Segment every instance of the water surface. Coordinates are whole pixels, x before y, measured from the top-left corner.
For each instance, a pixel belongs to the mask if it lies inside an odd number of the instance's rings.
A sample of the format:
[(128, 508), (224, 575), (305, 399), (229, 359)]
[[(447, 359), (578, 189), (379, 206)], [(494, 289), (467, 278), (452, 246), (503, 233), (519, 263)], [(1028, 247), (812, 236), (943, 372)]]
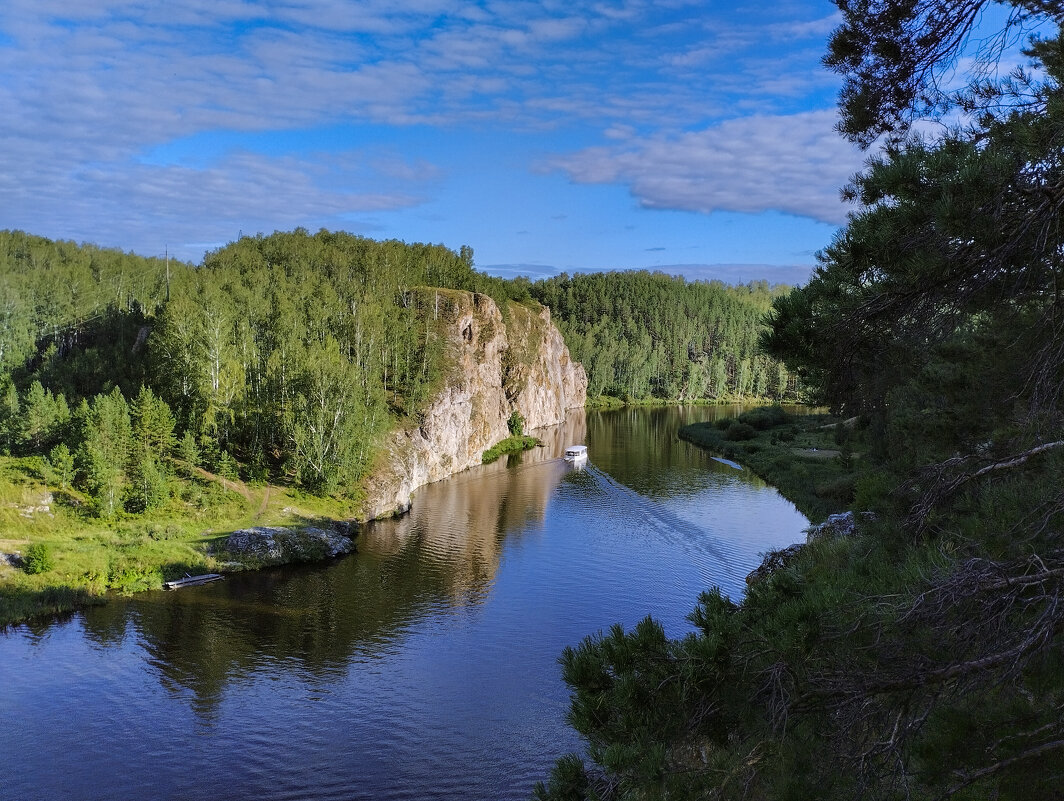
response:
[[(619, 621), (628, 628), (651, 613), (673, 637), (691, 630), (686, 618), (699, 592), (715, 584), (737, 599), (760, 553), (798, 541), (807, 522), (788, 501), (748, 472), (722, 463), (674, 436), (681, 425), (735, 411), (706, 407), (575, 414), (566, 425), (545, 432), (547, 446), (419, 490), (410, 516), (365, 527), (353, 556), (322, 566), (276, 569), (170, 593), (146, 593), (47, 624), (18, 627), (0, 635), (0, 749), (9, 764), (0, 783), (0, 799), (525, 799), (560, 754), (582, 748), (579, 737), (564, 724), (569, 697), (556, 659), (563, 647)], [(591, 457), (585, 469), (574, 469), (559, 458), (565, 445), (586, 441)]]

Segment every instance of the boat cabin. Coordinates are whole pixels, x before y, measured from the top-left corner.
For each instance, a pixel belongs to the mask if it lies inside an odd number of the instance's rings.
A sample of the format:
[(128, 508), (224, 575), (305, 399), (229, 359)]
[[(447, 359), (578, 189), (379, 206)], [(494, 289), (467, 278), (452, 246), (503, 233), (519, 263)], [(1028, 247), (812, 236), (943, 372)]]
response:
[(574, 462), (586, 460), (588, 456), (587, 447), (584, 445), (574, 445), (566, 448), (564, 454), (565, 460)]

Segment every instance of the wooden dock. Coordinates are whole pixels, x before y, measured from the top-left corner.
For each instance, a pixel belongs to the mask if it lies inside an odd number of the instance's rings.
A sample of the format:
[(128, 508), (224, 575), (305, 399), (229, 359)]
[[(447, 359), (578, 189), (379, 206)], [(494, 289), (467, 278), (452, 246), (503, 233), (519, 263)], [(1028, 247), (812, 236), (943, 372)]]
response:
[(195, 576), (187, 576), (176, 580), (163, 582), (163, 587), (168, 590), (175, 590), (183, 587), (199, 585), (222, 579), (224, 575), (211, 573)]

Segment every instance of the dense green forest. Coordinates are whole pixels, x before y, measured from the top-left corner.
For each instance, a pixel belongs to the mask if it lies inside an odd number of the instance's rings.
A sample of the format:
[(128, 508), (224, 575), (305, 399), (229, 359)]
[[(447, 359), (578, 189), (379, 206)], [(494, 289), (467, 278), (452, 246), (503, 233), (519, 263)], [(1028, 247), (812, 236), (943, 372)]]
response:
[[(629, 632), (614, 628), (564, 652), (562, 669), (574, 692), (570, 721), (587, 738), (587, 755), (565, 757), (539, 795), (555, 799), (1064, 799), (1064, 274), (1064, 14), (1059, 3), (1013, 0), (997, 17), (979, 17), (994, 3), (951, 0), (839, 2), (841, 21), (824, 62), (844, 76), (841, 130), (858, 143), (886, 143), (848, 191), (861, 205), (822, 255), (811, 282), (774, 303), (764, 345), (851, 425), (837, 430), (848, 443), (856, 481), (840, 505), (856, 507), (856, 532), (828, 532), (771, 558), (772, 568), (750, 583), (743, 602), (707, 591), (691, 615), (693, 633), (673, 641), (649, 618)], [(995, 60), (1019, 40), (1032, 63), (1014, 71)], [(978, 49), (960, 50), (978, 20), (999, 22)], [(719, 440), (746, 440), (756, 427), (740, 421), (720, 432)], [(921, 136), (910, 131), (922, 117), (950, 122)], [(785, 428), (773, 437), (774, 448), (786, 447)]]
[(86, 493), (96, 514), (104, 518), (161, 507), (170, 499), (174, 463), (202, 466), (224, 477), (294, 484), (317, 494), (353, 492), (371, 467), (384, 433), (415, 418), (442, 381), (446, 362), (443, 343), (416, 287), (432, 286), (490, 294), (506, 313), (508, 301), (551, 305), (575, 356), (587, 364), (595, 394), (675, 400), (794, 395), (794, 383), (779, 365), (753, 353), (763, 314), (777, 292), (763, 285), (733, 288), (643, 273), (576, 276), (533, 284), (490, 277), (475, 270), (471, 249), (374, 241), (346, 233), (296, 231), (241, 239), (208, 254), (198, 266), (0, 231), (0, 453), (41, 457), (52, 484)]
[(632, 400), (653, 398), (686, 401), (710, 399), (751, 399), (798, 400), (798, 384), (782, 363), (759, 352), (757, 343), (764, 317), (774, 298), (787, 294), (789, 287), (771, 287), (763, 281), (733, 288), (718, 282), (693, 282), (660, 273), (632, 272), (564, 275), (531, 284), (530, 294), (549, 308), (574, 358), (584, 364), (589, 378), (588, 396), (593, 399), (603, 395)]
[(395, 420), (413, 416), (442, 376), (440, 340), (419, 309), (414, 287), (430, 284), (505, 294), (505, 283), (473, 272), (470, 252), (457, 254), (443, 247), (372, 241), (346, 234), (297, 232), (245, 238), (207, 255), (199, 267), (42, 239), (19, 232), (0, 233), (0, 283), (4, 300), (0, 346), (0, 448), (19, 455), (44, 454), (64, 483), (71, 480), (92, 495), (97, 511), (106, 516), (163, 502), (166, 496), (167, 455), (234, 476), (240, 464), (249, 477), (291, 479), (318, 493), (353, 485), (368, 468), (378, 438)]

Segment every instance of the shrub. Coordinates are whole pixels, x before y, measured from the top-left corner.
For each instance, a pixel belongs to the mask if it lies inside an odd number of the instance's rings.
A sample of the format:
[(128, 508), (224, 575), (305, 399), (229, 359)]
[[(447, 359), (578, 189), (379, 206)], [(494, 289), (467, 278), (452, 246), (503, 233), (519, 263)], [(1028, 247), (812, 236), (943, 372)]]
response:
[(819, 498), (834, 501), (844, 506), (853, 503), (856, 478), (851, 475), (844, 475), (839, 477), (819, 483), (814, 486), (814, 494)]
[(523, 434), (524, 418), (518, 411), (514, 410), (509, 417), (507, 423), (509, 431), (512, 437), (521, 437)]
[(780, 405), (772, 405), (751, 410), (740, 415), (738, 421), (750, 425), (759, 430), (764, 430), (781, 425), (788, 420), (788, 416)]
[(161, 568), (147, 564), (134, 557), (118, 555), (111, 558), (108, 569), (107, 585), (109, 589), (127, 593), (159, 587), (162, 582), (162, 575)]
[(27, 574), (38, 574), (46, 572), (50, 570), (54, 567), (54, 559), (50, 549), (45, 543), (35, 543), (28, 548), (26, 555), (23, 560), (23, 568)]
[(735, 441), (740, 441), (753, 439), (757, 436), (757, 432), (753, 426), (743, 422), (736, 422), (728, 428), (725, 435), (728, 440)]
[(519, 453), (519, 452), (530, 449), (540, 444), (540, 440), (534, 437), (528, 436), (515, 436), (502, 441), (493, 446), (482, 454), (482, 463), (487, 464), (492, 463), (505, 454)]
[(882, 471), (874, 471), (860, 476), (856, 481), (854, 496), (854, 502), (855, 508), (861, 511), (883, 511), (890, 507), (890, 494), (898, 482), (887, 473)]

